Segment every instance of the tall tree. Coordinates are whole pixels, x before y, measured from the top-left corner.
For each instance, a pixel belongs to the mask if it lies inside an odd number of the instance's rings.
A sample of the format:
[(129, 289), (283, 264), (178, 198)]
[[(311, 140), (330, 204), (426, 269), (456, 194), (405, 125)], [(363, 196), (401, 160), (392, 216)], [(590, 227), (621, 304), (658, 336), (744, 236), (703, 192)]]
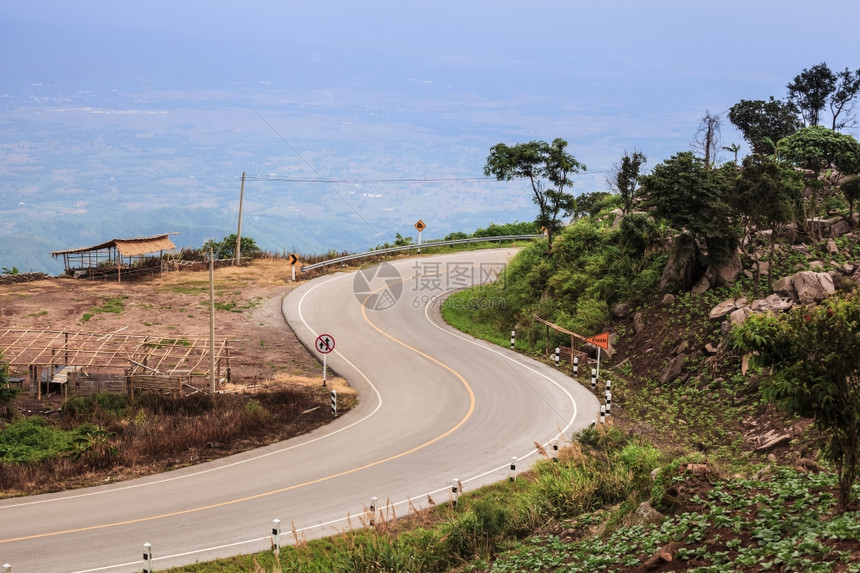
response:
[(840, 189), (848, 202), (849, 206), (848, 215), (848, 219), (853, 226), (853, 211), (855, 202), (860, 200), (860, 175), (848, 178), (840, 184)]
[(832, 129), (836, 130), (848, 127), (855, 127), (857, 124), (856, 119), (856, 115), (853, 110), (854, 106), (854, 101), (860, 91), (860, 69), (852, 73), (847, 67), (842, 71), (837, 73), (837, 81), (835, 89), (830, 98), (829, 103), (833, 118), (832, 125)]
[(788, 99), (798, 107), (807, 126), (816, 126), (820, 124), (820, 114), (827, 104), (831, 95), (836, 90), (837, 77), (824, 62), (808, 69), (804, 69), (801, 74), (797, 75), (787, 86), (788, 90)]
[(720, 119), (719, 115), (713, 115), (707, 110), (701, 120), (692, 144), (692, 149), (701, 153), (704, 159), (704, 164), (706, 169), (710, 169), (716, 160), (716, 152), (719, 147), (720, 137)]
[(751, 248), (751, 254), (757, 263), (753, 288), (758, 291), (760, 276), (757, 252), (752, 235), (757, 231), (770, 229), (768, 288), (772, 283), (772, 272), (775, 265), (775, 248), (776, 238), (784, 225), (790, 223), (794, 216), (794, 208), (801, 196), (802, 186), (800, 174), (771, 155), (754, 154), (744, 158), (741, 172), (730, 199), (736, 217), (741, 221), (746, 239), (745, 243)]
[(634, 150), (632, 154), (625, 153), (621, 160), (620, 164), (615, 164), (610, 171), (607, 182), (620, 196), (622, 200), (622, 209), (624, 214), (630, 213), (639, 187), (638, 179), (640, 174), (641, 166), (648, 161), (642, 152)]
[(860, 443), (860, 359), (860, 293), (859, 289), (846, 299), (834, 295), (815, 307), (798, 306), (786, 315), (777, 318), (768, 314), (752, 316), (732, 334), (732, 344), (737, 350), (754, 353), (752, 359), (754, 365), (771, 368), (771, 375), (761, 383), (762, 396), (790, 414), (814, 419), (815, 423), (829, 438), (825, 451), (827, 457), (836, 467), (839, 478), (838, 512), (847, 511), (851, 497), (851, 491), (857, 475)]
[(682, 152), (656, 166), (650, 174), (641, 177), (643, 206), (652, 211), (656, 218), (663, 218), (675, 230), (688, 235), (694, 240), (704, 243), (707, 249), (706, 262), (713, 264), (721, 263), (732, 256), (737, 247), (738, 235), (727, 200), (737, 173), (737, 166), (728, 163), (719, 169), (708, 169), (703, 159), (695, 156), (690, 152)]
[(776, 100), (772, 96), (767, 100), (742, 100), (730, 108), (728, 115), (729, 120), (742, 133), (744, 140), (749, 144), (754, 154), (765, 154), (774, 153), (774, 144), (781, 139), (796, 132), (803, 125), (798, 117), (799, 111), (793, 103)]
[(824, 184), (820, 177), (824, 171), (834, 168), (844, 175), (854, 174), (860, 172), (860, 144), (852, 137), (821, 126), (804, 127), (792, 135), (780, 140), (777, 147), (779, 156), (796, 166), (807, 170), (806, 185), (811, 191), (809, 198), (803, 205), (803, 215), (807, 233), (811, 235), (810, 219), (819, 216), (819, 200)]
[(573, 185), (571, 175), (587, 168), (579, 162), (566, 151), (567, 143), (564, 139), (557, 138), (551, 143), (536, 141), (510, 146), (500, 143), (491, 147), (484, 170), (485, 175), (508, 181), (518, 177), (528, 179), (533, 193), (533, 200), (540, 210), (535, 221), (538, 225), (547, 229), (549, 247), (552, 248), (552, 238), (562, 225), (558, 217), (567, 217), (573, 213), (576, 201), (574, 196), (565, 190)]

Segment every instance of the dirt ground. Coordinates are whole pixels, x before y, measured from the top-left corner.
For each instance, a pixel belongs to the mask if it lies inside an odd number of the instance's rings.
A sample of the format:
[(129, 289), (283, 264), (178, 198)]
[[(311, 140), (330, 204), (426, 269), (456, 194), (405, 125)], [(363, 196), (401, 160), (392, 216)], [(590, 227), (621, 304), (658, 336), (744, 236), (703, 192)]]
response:
[[(209, 337), (209, 272), (180, 271), (121, 283), (63, 278), (0, 286), (0, 329), (37, 329), (149, 335), (176, 338)], [(215, 270), (215, 338), (229, 337), (237, 341), (231, 345), (232, 382), (238, 387), (251, 387), (288, 381), (321, 381), (322, 370), (320, 364), (297, 340), (283, 318), (281, 304), (284, 296), (299, 283), (290, 282), (290, 269), (284, 261), (255, 261), (251, 267), (229, 267)], [(11, 376), (22, 375), (20, 370)]]

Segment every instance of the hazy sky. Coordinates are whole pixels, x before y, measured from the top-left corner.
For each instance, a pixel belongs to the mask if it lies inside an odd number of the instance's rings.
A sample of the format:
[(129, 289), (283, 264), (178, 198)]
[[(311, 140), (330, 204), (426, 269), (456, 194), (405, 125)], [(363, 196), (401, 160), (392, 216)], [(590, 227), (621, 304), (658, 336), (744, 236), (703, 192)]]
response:
[[(642, 150), (648, 158), (647, 170), (677, 152), (687, 150), (704, 112), (722, 113), (741, 99), (784, 98), (787, 83), (804, 69), (825, 61), (834, 70), (860, 67), (855, 28), (860, 19), (860, 2), (824, 0), (819, 2), (738, 0), (718, 2), (670, 1), (395, 1), (149, 1), (145, 2), (36, 0), (0, 3), (0, 127), (13, 120), (31, 123), (31, 132), (53, 138), (61, 150), (64, 135), (88, 130), (127, 134), (138, 143), (161, 132), (182, 132), (189, 149), (202, 145), (224, 159), (224, 182), (213, 177), (206, 183), (216, 195), (222, 185), (233, 193), (239, 172), (333, 177), (480, 177), (490, 145), (562, 137), (589, 172), (575, 178), (575, 192), (606, 189), (603, 173), (627, 151)], [(16, 172), (8, 150), (24, 143), (1, 131), (0, 136), (0, 174)], [(725, 118), (722, 125), (722, 144), (744, 143)], [(52, 192), (40, 183), (39, 193)]]

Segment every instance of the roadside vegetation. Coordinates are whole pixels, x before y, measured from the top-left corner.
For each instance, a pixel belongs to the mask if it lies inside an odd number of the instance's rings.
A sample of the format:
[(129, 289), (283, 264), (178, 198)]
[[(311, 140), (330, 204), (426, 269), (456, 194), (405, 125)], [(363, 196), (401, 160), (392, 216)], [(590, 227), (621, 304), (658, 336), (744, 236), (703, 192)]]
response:
[[(329, 421), (329, 391), (320, 387), (293, 387), (246, 396), (239, 394), (220, 395), (213, 399), (204, 393), (181, 397), (144, 394), (132, 400), (128, 396), (104, 393), (67, 399), (59, 409), (39, 416), (21, 416), (14, 406), (17, 389), (0, 387), (0, 414), (9, 421), (0, 428), (0, 489), (3, 497), (39, 493), (84, 486), (182, 467), (217, 458), (254, 445), (260, 446), (306, 432)], [(354, 405), (354, 397), (342, 393), (338, 409), (345, 412)]]

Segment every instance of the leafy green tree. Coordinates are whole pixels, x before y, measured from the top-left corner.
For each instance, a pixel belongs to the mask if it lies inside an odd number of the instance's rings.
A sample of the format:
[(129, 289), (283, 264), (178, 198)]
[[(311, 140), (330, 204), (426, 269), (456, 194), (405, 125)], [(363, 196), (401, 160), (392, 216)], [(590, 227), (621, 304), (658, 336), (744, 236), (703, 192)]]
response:
[(733, 143), (729, 146), (723, 146), (722, 149), (729, 152), (733, 153), (733, 163), (737, 165), (738, 161), (738, 154), (741, 148), (740, 144)]
[(777, 148), (779, 156), (796, 166), (807, 170), (806, 184), (811, 190), (810, 197), (803, 205), (803, 213), (807, 234), (811, 234), (809, 219), (818, 215), (820, 207), (819, 200), (824, 184), (820, 177), (824, 171), (834, 168), (843, 174), (854, 174), (860, 172), (860, 144), (852, 137), (821, 126), (814, 126), (801, 129), (795, 133), (779, 141)]
[(641, 151), (635, 151), (631, 154), (625, 153), (620, 162), (622, 163), (614, 165), (610, 171), (610, 175), (607, 181), (614, 190), (621, 196), (622, 202), (622, 210), (625, 215), (631, 212), (636, 194), (639, 188), (639, 178), (641, 166), (648, 161), (645, 156)]
[(394, 245), (397, 246), (406, 246), (412, 244), (412, 236), (403, 237), (400, 233), (396, 233)]
[(17, 396), (19, 392), (18, 389), (7, 386), (8, 380), (8, 365), (2, 361), (2, 353), (0, 353), (0, 405), (6, 405)]
[(587, 215), (596, 216), (604, 206), (607, 199), (611, 197), (610, 192), (600, 191), (583, 193), (577, 199), (574, 211), (574, 216), (578, 218)]
[[(757, 230), (770, 229), (770, 262), (768, 276), (768, 285), (772, 285), (772, 272), (774, 264), (776, 238), (782, 227), (794, 218), (794, 206), (800, 201), (802, 188), (801, 178), (798, 172), (778, 160), (774, 156), (753, 154), (744, 159), (740, 175), (735, 184), (735, 189), (731, 196), (730, 202), (742, 224), (747, 239), (746, 243), (752, 247), (752, 254), (755, 258), (756, 251), (752, 235)], [(757, 264), (754, 289), (758, 290), (760, 275)]]
[(848, 507), (858, 468), (858, 448), (860, 444), (860, 362), (857, 358), (860, 354), (860, 290), (849, 297), (832, 296), (815, 307), (796, 307), (789, 313), (776, 318), (768, 314), (751, 316), (740, 328), (733, 331), (732, 344), (737, 350), (753, 353), (753, 365), (771, 368), (771, 374), (761, 384), (762, 396), (790, 414), (814, 419), (816, 425), (830, 437), (825, 449), (826, 456), (836, 467), (839, 478), (839, 495), (838, 510), (843, 513)]
[(860, 197), (860, 176), (852, 176), (841, 183), (840, 189), (848, 202), (849, 205), (848, 218), (853, 224), (853, 212), (854, 204)]
[(558, 217), (566, 217), (572, 214), (576, 202), (574, 196), (565, 190), (574, 184), (569, 176), (587, 168), (566, 151), (567, 141), (557, 137), (553, 142), (535, 141), (511, 146), (501, 143), (491, 147), (484, 170), (486, 176), (495, 176), (497, 180), (509, 181), (515, 178), (524, 178), (529, 180), (533, 194), (533, 200), (540, 210), (536, 220), (538, 225), (547, 229), (548, 242), (551, 249), (553, 235), (562, 227)]
[(798, 117), (799, 110), (793, 103), (776, 100), (771, 96), (768, 101), (760, 100), (742, 100), (730, 108), (728, 115), (730, 122), (740, 131), (754, 153), (763, 155), (773, 153), (775, 142), (797, 131), (803, 125)]
[[(233, 258), (235, 253), (235, 249), (238, 236), (234, 233), (224, 237), (220, 242), (213, 239), (208, 240), (202, 245), (201, 250), (205, 256), (208, 256), (209, 249), (211, 248), (213, 252), (213, 257), (217, 260)], [(243, 258), (252, 256), (261, 250), (252, 238), (244, 236), (241, 239), (241, 251)]]
[(820, 114), (827, 104), (830, 96), (836, 90), (837, 77), (824, 62), (808, 69), (804, 69), (802, 73), (798, 75), (787, 85), (788, 91), (788, 99), (798, 107), (807, 126), (820, 126)]
[(718, 169), (708, 169), (703, 159), (695, 156), (690, 152), (681, 152), (655, 167), (650, 174), (640, 177), (642, 188), (643, 206), (652, 212), (656, 218), (665, 220), (677, 231), (705, 244), (707, 249), (706, 262), (716, 264), (728, 259), (734, 252), (738, 243), (738, 231), (731, 218), (731, 212), (727, 200), (738, 170), (733, 164), (726, 164)]

